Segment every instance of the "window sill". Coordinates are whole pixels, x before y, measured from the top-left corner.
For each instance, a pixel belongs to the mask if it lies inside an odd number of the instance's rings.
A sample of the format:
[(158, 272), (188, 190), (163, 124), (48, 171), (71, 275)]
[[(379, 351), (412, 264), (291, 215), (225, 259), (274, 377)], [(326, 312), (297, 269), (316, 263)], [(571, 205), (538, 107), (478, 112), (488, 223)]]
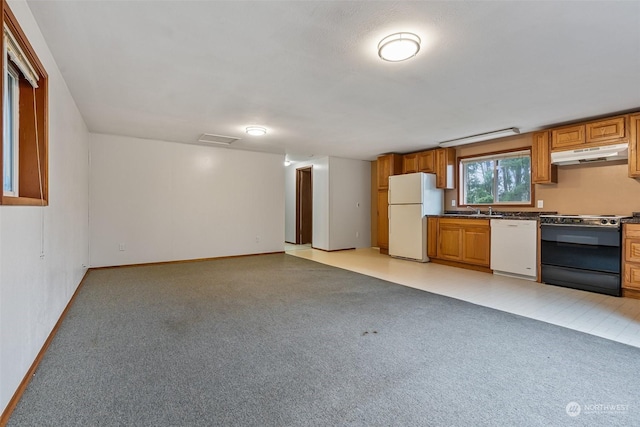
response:
[(7, 206), (48, 206), (48, 200), (42, 200), (38, 198), (18, 197), (6, 196), (2, 196), (1, 204)]

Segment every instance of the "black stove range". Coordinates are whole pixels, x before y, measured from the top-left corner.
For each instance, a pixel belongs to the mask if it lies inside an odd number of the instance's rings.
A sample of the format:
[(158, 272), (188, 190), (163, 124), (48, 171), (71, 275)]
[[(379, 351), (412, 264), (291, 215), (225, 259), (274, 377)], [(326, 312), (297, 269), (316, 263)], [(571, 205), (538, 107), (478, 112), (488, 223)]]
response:
[(541, 241), (541, 278), (544, 283), (617, 296), (621, 296), (621, 226), (620, 221), (625, 216), (613, 215), (540, 215)]
[(613, 215), (541, 215), (540, 220), (541, 224), (554, 225), (585, 226), (620, 227), (620, 221), (625, 216)]

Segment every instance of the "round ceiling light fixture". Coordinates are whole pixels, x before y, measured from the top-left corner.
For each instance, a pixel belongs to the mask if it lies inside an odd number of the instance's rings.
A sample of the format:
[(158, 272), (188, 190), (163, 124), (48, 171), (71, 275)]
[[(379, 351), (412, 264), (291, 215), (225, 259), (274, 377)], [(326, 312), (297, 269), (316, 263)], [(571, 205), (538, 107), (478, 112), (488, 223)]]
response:
[(266, 128), (258, 126), (249, 126), (247, 127), (246, 128), (246, 133), (253, 136), (262, 136), (266, 134), (267, 132)]
[(381, 59), (391, 62), (398, 62), (406, 60), (416, 55), (420, 49), (421, 40), (416, 34), (404, 32), (398, 32), (390, 35), (381, 40), (378, 46), (378, 53)]

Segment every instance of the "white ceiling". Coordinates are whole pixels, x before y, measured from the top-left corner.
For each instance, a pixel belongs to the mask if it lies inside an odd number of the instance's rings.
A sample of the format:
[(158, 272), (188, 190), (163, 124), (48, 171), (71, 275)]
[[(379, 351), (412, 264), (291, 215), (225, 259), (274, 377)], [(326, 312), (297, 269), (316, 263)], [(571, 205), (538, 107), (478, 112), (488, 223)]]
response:
[[(234, 146), (238, 148), (283, 153), (298, 159), (314, 154), (369, 160), (384, 152), (410, 152), (434, 146), (441, 141), (513, 126), (525, 132), (553, 124), (640, 108), (640, 1), (566, 2), (512, 2), (256, 1), (28, 1), (90, 131), (189, 143), (195, 143), (202, 132), (242, 137)], [(378, 58), (376, 46), (385, 35), (400, 31), (416, 32), (424, 42), (417, 57), (402, 63), (387, 63)], [(259, 138), (246, 135), (243, 128), (252, 124), (265, 125), (269, 134)]]

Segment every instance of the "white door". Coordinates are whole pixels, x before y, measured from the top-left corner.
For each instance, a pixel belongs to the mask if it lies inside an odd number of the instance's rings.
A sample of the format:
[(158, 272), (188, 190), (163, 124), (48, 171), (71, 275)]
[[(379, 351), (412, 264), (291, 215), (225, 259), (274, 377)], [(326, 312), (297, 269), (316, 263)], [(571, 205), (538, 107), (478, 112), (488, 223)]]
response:
[(396, 257), (400, 257), (422, 261), (427, 261), (426, 254), (426, 230), (424, 217), (422, 215), (422, 205), (389, 205), (389, 255)]
[(396, 175), (389, 177), (389, 204), (421, 204), (423, 196), (423, 177), (424, 173), (414, 173), (410, 174)]

